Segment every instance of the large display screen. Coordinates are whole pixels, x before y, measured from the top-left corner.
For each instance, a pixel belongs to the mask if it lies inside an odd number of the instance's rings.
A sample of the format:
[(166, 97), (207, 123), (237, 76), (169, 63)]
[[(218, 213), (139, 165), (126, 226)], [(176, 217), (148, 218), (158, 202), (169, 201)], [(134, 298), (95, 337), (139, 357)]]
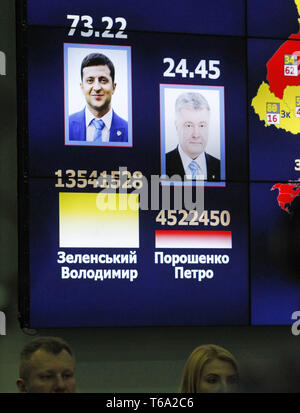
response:
[[(19, 306), (21, 324), (30, 327), (60, 327), (289, 324), (300, 303), (299, 233), (300, 167), (300, 31), (300, 0), (264, 1), (223, 0), (199, 1), (124, 1), (112, 0), (108, 3), (92, 0), (56, 1), (29, 0), (17, 3), (18, 57), (18, 114), (20, 245)], [(275, 25), (278, 14), (289, 16)]]

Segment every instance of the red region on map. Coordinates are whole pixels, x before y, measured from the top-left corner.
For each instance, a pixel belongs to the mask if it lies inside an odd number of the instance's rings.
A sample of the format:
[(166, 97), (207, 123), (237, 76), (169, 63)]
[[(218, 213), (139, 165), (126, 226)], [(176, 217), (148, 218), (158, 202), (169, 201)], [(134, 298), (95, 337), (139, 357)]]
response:
[[(298, 76), (284, 76), (284, 55), (296, 55), (297, 57), (298, 68), (299, 68), (300, 58), (300, 41), (299, 43), (300, 35), (300, 31), (296, 34), (292, 34), (289, 38), (277, 51), (267, 63), (267, 68), (268, 72), (267, 77), (270, 87), (270, 91), (276, 95), (279, 99), (282, 99), (284, 93), (284, 89), (288, 86), (300, 86), (300, 70)], [(294, 41), (291, 39), (298, 39), (298, 41)]]
[(285, 211), (289, 213), (290, 211), (291, 205), (295, 198), (300, 195), (300, 182), (298, 183), (293, 183), (283, 184), (279, 183), (274, 185), (271, 189), (271, 190), (278, 189), (279, 191), (277, 198), (278, 203), (281, 208)]

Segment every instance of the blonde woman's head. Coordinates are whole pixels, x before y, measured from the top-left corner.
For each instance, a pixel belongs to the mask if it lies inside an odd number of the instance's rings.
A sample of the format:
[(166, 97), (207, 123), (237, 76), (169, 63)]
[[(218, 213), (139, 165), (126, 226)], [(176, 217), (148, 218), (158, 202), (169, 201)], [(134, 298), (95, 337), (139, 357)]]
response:
[(197, 347), (190, 355), (185, 365), (181, 382), (180, 393), (203, 393), (236, 392), (239, 381), (239, 376), (238, 365), (236, 359), (228, 350), (216, 345), (211, 344)]

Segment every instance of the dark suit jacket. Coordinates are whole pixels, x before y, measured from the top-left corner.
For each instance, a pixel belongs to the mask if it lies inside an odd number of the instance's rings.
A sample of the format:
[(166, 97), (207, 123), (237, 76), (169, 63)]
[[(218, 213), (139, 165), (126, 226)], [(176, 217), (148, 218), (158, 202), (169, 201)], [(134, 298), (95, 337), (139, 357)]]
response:
[[(177, 146), (177, 148), (171, 151), (166, 154), (166, 174), (170, 177), (175, 174), (180, 176), (183, 179), (185, 175), (183, 164)], [(216, 158), (206, 153), (205, 153), (207, 169), (207, 181), (220, 181), (220, 161)]]
[[(86, 141), (86, 129), (85, 112), (85, 108), (81, 111), (73, 114), (69, 117), (69, 140), (74, 141)], [(111, 127), (110, 131), (109, 142), (128, 142), (128, 124), (125, 120), (120, 117), (113, 111)]]

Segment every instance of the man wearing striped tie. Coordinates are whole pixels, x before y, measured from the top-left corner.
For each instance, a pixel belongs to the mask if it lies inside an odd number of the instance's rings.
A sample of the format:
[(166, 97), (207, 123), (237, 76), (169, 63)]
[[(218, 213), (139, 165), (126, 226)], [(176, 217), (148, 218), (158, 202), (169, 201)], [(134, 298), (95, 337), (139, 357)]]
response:
[(220, 160), (205, 152), (208, 140), (209, 133), (210, 109), (208, 102), (200, 93), (188, 92), (178, 96), (175, 105), (175, 124), (179, 140), (177, 148), (166, 154), (166, 173), (170, 178), (174, 175), (179, 175), (183, 180), (184, 176), (188, 179), (199, 180), (216, 181), (220, 180)]
[(86, 106), (82, 111), (72, 114), (69, 118), (69, 140), (74, 142), (77, 146), (82, 141), (90, 145), (109, 145), (110, 142), (128, 142), (128, 122), (123, 119), (115, 113), (111, 106), (112, 97), (116, 88), (115, 77), (115, 69), (111, 60), (105, 55), (98, 53), (91, 53), (83, 59), (81, 66), (81, 82), (80, 86), (86, 101)]

